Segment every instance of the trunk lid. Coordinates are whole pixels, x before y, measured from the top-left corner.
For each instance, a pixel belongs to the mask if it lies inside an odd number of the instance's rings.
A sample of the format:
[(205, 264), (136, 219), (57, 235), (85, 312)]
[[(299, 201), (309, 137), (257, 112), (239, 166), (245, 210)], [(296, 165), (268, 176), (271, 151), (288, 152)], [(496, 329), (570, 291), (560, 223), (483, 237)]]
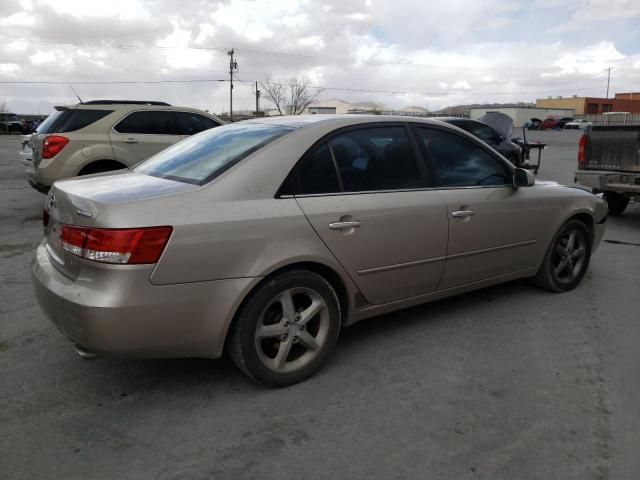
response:
[[(112, 205), (139, 202), (158, 197), (190, 191), (200, 188), (195, 185), (124, 171), (80, 177), (56, 182), (51, 189), (45, 204), (45, 210), (49, 216), (48, 224), (45, 228), (46, 248), (54, 266), (62, 273), (72, 279), (76, 279), (82, 266), (88, 262), (64, 250), (62, 245), (61, 230), (63, 224), (88, 227), (117, 228), (117, 225), (101, 225), (98, 218), (102, 211)], [(142, 227), (152, 225), (136, 225)]]

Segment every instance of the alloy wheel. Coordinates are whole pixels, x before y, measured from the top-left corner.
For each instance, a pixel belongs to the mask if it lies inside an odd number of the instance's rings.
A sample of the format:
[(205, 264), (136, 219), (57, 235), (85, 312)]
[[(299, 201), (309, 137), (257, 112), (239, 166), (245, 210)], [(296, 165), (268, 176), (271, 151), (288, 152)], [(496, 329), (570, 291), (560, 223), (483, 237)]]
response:
[(552, 269), (554, 277), (558, 282), (567, 284), (572, 282), (580, 275), (586, 261), (587, 249), (587, 239), (583, 231), (573, 228), (569, 228), (564, 231), (557, 241), (554, 250), (552, 260)]
[(330, 313), (326, 303), (320, 294), (307, 287), (287, 289), (274, 297), (263, 311), (258, 321), (254, 335), (255, 346), (259, 358), (263, 365), (275, 372), (286, 373), (298, 370), (309, 364), (319, 353), (328, 337), (330, 326)]

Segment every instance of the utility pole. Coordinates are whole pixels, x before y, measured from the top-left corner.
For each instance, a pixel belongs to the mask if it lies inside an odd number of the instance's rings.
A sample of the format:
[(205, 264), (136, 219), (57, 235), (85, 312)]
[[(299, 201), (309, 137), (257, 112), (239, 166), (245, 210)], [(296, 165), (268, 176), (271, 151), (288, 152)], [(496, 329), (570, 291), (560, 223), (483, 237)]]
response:
[(607, 84), (606, 97), (608, 100), (609, 96), (609, 88), (610, 84), (611, 70), (613, 68), (609, 67), (608, 70), (608, 77)]
[(230, 117), (233, 118), (233, 72), (238, 69), (238, 65), (234, 58), (234, 54), (235, 52), (233, 48), (226, 53), (230, 56), (229, 70), (230, 78)]
[(259, 89), (258, 88), (258, 83), (256, 80), (255, 84), (256, 96), (256, 117), (258, 116), (259, 112), (259, 100), (261, 93)]

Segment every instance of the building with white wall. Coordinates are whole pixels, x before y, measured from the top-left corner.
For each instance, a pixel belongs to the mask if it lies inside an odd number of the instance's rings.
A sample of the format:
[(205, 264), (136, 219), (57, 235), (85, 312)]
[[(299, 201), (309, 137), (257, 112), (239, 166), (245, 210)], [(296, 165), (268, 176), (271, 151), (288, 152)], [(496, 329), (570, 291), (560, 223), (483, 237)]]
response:
[(575, 110), (562, 108), (547, 108), (525, 107), (500, 107), (496, 108), (470, 108), (470, 118), (476, 120), (490, 112), (496, 112), (503, 113), (511, 117), (514, 122), (514, 127), (522, 127), (533, 118), (537, 118), (543, 120), (548, 116), (557, 115), (565, 117), (574, 117)]

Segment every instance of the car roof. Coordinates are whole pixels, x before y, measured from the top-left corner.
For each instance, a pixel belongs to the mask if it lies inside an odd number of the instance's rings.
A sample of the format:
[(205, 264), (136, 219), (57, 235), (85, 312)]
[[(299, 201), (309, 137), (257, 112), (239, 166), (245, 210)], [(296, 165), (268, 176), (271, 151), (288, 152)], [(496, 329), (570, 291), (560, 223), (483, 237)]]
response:
[(468, 118), (464, 117), (455, 117), (449, 116), (447, 117), (431, 117), (435, 120), (444, 121), (444, 122), (457, 121), (469, 121), (473, 122), (482, 123), (482, 122)]
[(263, 124), (275, 125), (294, 128), (300, 128), (323, 124), (334, 124), (342, 126), (356, 125), (366, 123), (402, 122), (403, 123), (409, 122), (436, 125), (440, 125), (439, 119), (419, 117), (392, 115), (340, 114), (306, 114), (302, 115), (276, 116), (268, 117), (264, 117), (242, 121), (242, 123)]

